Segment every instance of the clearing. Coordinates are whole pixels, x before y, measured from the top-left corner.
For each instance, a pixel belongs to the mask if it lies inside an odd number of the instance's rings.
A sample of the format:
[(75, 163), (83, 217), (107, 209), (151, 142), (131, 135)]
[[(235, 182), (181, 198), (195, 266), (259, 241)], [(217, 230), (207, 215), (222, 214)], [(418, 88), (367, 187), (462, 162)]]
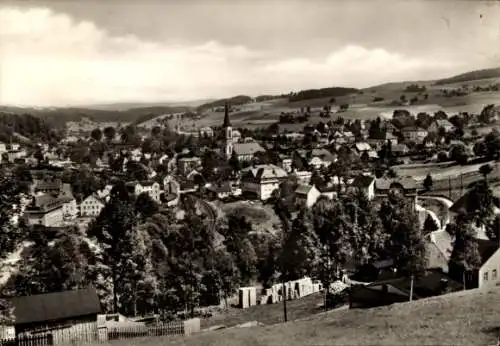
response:
[(270, 205), (265, 205), (259, 201), (237, 201), (239, 202), (225, 203), (218, 202), (218, 207), (227, 215), (231, 214), (234, 215), (245, 216), (247, 220), (251, 223), (253, 231), (260, 233), (274, 233), (276, 230), (281, 228), (281, 221)]
[(236, 328), (202, 333), (185, 338), (181, 337), (149, 338), (119, 341), (112, 343), (118, 345), (160, 345), (168, 343), (170, 345), (196, 345), (200, 346), (217, 345), (293, 345), (439, 345), (495, 345), (500, 324), (500, 290), (497, 288), (489, 290), (471, 290), (413, 302), (396, 304), (384, 307), (365, 310), (340, 310), (322, 313), (306, 319), (277, 325), (247, 328)]

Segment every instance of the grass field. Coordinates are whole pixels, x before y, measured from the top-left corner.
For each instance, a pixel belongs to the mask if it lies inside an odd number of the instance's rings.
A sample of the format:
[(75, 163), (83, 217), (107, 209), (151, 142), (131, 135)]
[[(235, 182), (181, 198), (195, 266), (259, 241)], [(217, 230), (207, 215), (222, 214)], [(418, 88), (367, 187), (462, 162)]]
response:
[(112, 344), (117, 345), (187, 345), (207, 346), (212, 345), (251, 346), (266, 345), (392, 345), (495, 345), (500, 324), (500, 289), (493, 289), (489, 291), (474, 290), (408, 303), (404, 303), (367, 310), (343, 310), (319, 314), (306, 319), (278, 325), (248, 328), (238, 328), (202, 333), (188, 337), (154, 338), (120, 341)]
[[(446, 88), (454, 88), (459, 86), (433, 86), (427, 83), (429, 89), (425, 92), (429, 95), (428, 100), (423, 100), (421, 94), (419, 103), (411, 106), (396, 106), (391, 103), (399, 99), (401, 95), (405, 94), (408, 99), (418, 95), (418, 93), (404, 93), (404, 87), (410, 83), (396, 83), (376, 87), (372, 89), (367, 89), (359, 93), (336, 98), (336, 104), (332, 108), (333, 112), (331, 119), (341, 116), (347, 119), (358, 119), (365, 120), (374, 119), (380, 116), (390, 118), (395, 109), (406, 109), (415, 114), (422, 112), (434, 113), (439, 110), (443, 110), (449, 114), (455, 114), (461, 112), (479, 113), (489, 103), (500, 103), (500, 92), (490, 92), (472, 93), (466, 96), (449, 98), (442, 97), (440, 90)], [(330, 98), (322, 98), (292, 102), (284, 98), (267, 101), (242, 105), (238, 112), (231, 113), (230, 118), (234, 127), (254, 128), (259, 127), (265, 127), (278, 121), (281, 112), (295, 112), (308, 106), (312, 108), (313, 114), (307, 123), (315, 124), (321, 121), (325, 122), (329, 119), (317, 116), (317, 112), (329, 102)], [(181, 125), (190, 127), (221, 126), (224, 116), (223, 112), (206, 111), (200, 120), (194, 121), (188, 120)], [(280, 124), (280, 128), (292, 131), (302, 129), (305, 124)], [(344, 103), (351, 105), (347, 111), (335, 114), (338, 106)], [(374, 97), (382, 97), (385, 101), (373, 102)]]

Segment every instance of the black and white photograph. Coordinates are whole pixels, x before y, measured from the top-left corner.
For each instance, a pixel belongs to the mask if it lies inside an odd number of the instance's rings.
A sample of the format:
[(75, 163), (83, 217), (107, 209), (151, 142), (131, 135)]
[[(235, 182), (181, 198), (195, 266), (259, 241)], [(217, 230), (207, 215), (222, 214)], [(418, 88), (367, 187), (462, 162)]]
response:
[(466, 0), (0, 0), (0, 346), (158, 346), (449, 345), (500, 346), (500, 1)]

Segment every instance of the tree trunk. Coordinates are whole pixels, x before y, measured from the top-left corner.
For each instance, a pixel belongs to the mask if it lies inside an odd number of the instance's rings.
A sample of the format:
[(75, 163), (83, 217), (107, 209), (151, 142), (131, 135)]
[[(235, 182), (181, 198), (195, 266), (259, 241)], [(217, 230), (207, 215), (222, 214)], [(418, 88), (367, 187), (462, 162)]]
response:
[(462, 277), (463, 281), (463, 290), (466, 290), (466, 272), (464, 269)]
[(410, 277), (410, 294), (409, 301), (411, 302), (413, 299), (414, 281), (414, 277), (413, 273)]

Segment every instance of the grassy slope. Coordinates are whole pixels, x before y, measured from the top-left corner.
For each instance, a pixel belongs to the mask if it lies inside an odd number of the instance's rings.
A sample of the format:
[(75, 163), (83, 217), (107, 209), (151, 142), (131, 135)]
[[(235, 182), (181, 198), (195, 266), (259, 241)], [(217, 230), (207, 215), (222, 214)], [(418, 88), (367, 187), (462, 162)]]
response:
[(234, 346), (245, 345), (343, 345), (493, 345), (496, 341), (496, 331), (500, 326), (500, 290), (497, 288), (490, 291), (473, 290), (409, 303), (396, 304), (391, 306), (367, 310), (335, 311), (317, 315), (308, 319), (273, 326), (223, 330), (203, 333), (186, 338), (153, 338), (116, 342), (117, 345), (159, 345), (167, 343), (171, 345), (195, 345), (199, 346), (216, 345), (230, 345)]

